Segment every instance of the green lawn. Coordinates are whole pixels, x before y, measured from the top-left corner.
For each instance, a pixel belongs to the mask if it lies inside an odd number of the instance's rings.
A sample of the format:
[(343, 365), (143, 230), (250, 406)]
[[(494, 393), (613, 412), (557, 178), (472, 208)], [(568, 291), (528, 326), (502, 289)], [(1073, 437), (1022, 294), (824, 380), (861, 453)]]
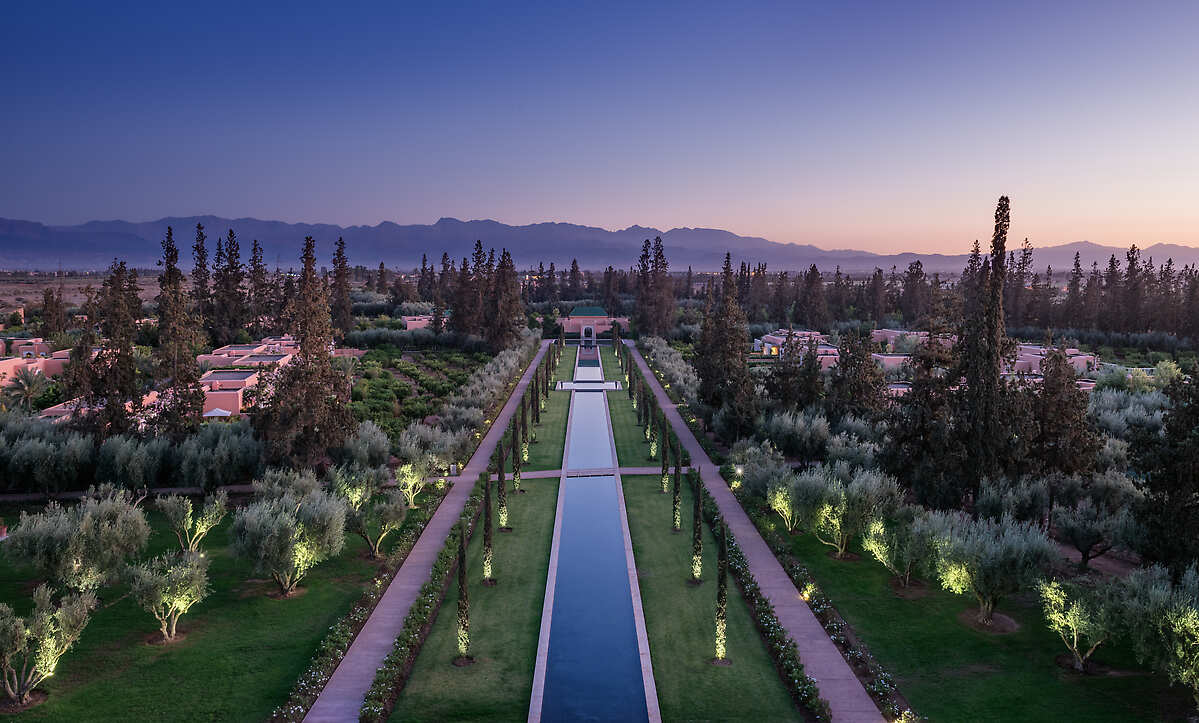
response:
[(644, 436), (644, 428), (637, 424), (637, 414), (625, 390), (606, 391), (617, 451), (618, 462), (621, 467), (660, 466), (662, 461), (649, 458), (649, 443)]
[(1051, 721), (1074, 720), (1099, 721), (1162, 720), (1184, 718), (1191, 698), (1183, 687), (1169, 688), (1164, 678), (1143, 672), (1127, 650), (1103, 647), (1095, 655), (1096, 661), (1133, 673), (1128, 675), (1078, 677), (1057, 667), (1053, 657), (1067, 651), (1059, 638), (1045, 627), (1038, 607), (1029, 596), (1005, 599), (997, 610), (1020, 622), (1020, 631), (1004, 635), (985, 634), (969, 629), (956, 619), (963, 610), (976, 608), (972, 597), (952, 595), (935, 587), (922, 599), (906, 600), (895, 597), (888, 585), (889, 573), (866, 554), (859, 562), (840, 562), (827, 557), (828, 548), (807, 535), (793, 537), (792, 551), (810, 570), (838, 610), (895, 679), (915, 711), (934, 721)]
[(574, 346), (567, 346), (563, 348), (559, 363), (553, 377), (553, 382), (562, 381), (572, 381), (574, 367), (578, 351), (578, 348)]
[(562, 466), (566, 429), (570, 400), (570, 392), (562, 391), (551, 391), (546, 408), (542, 413), (541, 424), (537, 429), (537, 442), (530, 444), (529, 461), (523, 465), (522, 470), (532, 471), (558, 469)]
[(528, 715), (556, 505), (558, 480), (529, 480), (526, 494), (509, 496), (510, 522), (515, 532), (504, 534), (495, 532), (494, 573), (500, 584), (492, 588), (482, 587), (482, 528), (478, 529), (468, 548), (471, 612), (471, 651), (477, 662), (470, 667), (456, 668), (451, 662), (456, 656), (456, 608), (458, 593), (456, 577), (451, 584), (438, 618), (415, 664), (413, 675), (398, 700), (391, 721), (465, 720), (524, 721)]
[(798, 720), (802, 719), (780, 678), (753, 622), (750, 612), (730, 574), (727, 614), (728, 654), (734, 665), (724, 667), (712, 665), (716, 587), (716, 543), (706, 524), (704, 528), (704, 584), (693, 587), (686, 582), (690, 575), (692, 499), (688, 486), (683, 487), (683, 532), (676, 534), (670, 530), (671, 496), (661, 494), (657, 476), (630, 476), (622, 479), (658, 695), (663, 720), (744, 720), (765, 721)]
[[(207, 536), (204, 546), (211, 561), (209, 573), (212, 594), (181, 619), (179, 627), (187, 639), (168, 647), (145, 644), (145, 637), (157, 631), (157, 621), (127, 599), (121, 599), (123, 587), (101, 590), (102, 603), (76, 645), (63, 657), (56, 673), (40, 687), (50, 693), (46, 703), (21, 715), (27, 720), (263, 720), (285, 699), (330, 626), (350, 609), (377, 567), (360, 555), (366, 546), (358, 537), (348, 537), (342, 555), (313, 569), (302, 584), (302, 595), (284, 601), (266, 597), (275, 584), (254, 573), (249, 563), (233, 557), (227, 547), (231, 516)], [(0, 599), (26, 615), (31, 607), (32, 571), (15, 567), (9, 560), (0, 557)], [(156, 512), (149, 513), (153, 531), (147, 556), (177, 547), (177, 541)], [(17, 515), (6, 509), (5, 517), (15, 523)]]

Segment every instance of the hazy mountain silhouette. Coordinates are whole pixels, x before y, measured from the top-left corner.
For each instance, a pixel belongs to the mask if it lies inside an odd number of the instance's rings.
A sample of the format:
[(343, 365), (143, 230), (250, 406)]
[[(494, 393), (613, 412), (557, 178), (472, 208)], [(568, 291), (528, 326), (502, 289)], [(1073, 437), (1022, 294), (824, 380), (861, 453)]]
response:
[[(967, 255), (900, 253), (889, 256), (854, 250), (828, 250), (809, 245), (775, 243), (760, 237), (743, 237), (721, 229), (677, 228), (666, 231), (638, 225), (616, 231), (562, 222), (512, 226), (491, 220), (464, 221), (445, 217), (432, 224), (400, 225), (392, 222), (344, 227), (327, 224), (294, 224), (248, 218), (230, 219), (213, 216), (166, 217), (149, 222), (94, 221), (74, 226), (51, 226), (29, 221), (0, 219), (0, 269), (104, 268), (115, 256), (142, 267), (152, 266), (159, 257), (161, 240), (168, 225), (173, 226), (184, 265), (190, 264), (190, 250), (196, 222), (205, 224), (211, 256), (215, 252), (216, 238), (232, 228), (240, 239), (243, 258), (248, 258), (252, 238), (261, 242), (269, 266), (296, 267), (302, 239), (311, 234), (317, 241), (321, 258), (327, 262), (337, 237), (344, 237), (352, 263), (373, 267), (381, 261), (396, 269), (419, 265), (422, 252), (438, 264), (443, 250), (457, 260), (469, 254), (477, 238), (487, 247), (508, 247), (520, 267), (553, 261), (562, 269), (574, 258), (586, 269), (633, 266), (643, 240), (662, 235), (673, 269), (717, 270), (729, 250), (736, 261), (765, 262), (772, 271), (805, 269), (813, 263), (830, 272), (838, 265), (846, 272), (858, 273), (895, 266), (902, 269), (918, 258), (929, 272), (959, 272)], [(1050, 264), (1059, 280), (1070, 270), (1076, 250), (1086, 270), (1094, 261), (1104, 266), (1112, 253), (1122, 260), (1127, 249), (1082, 242), (1036, 249), (1035, 266), (1039, 273)], [(1172, 257), (1176, 266), (1199, 263), (1199, 248), (1159, 243), (1142, 250), (1158, 264)]]

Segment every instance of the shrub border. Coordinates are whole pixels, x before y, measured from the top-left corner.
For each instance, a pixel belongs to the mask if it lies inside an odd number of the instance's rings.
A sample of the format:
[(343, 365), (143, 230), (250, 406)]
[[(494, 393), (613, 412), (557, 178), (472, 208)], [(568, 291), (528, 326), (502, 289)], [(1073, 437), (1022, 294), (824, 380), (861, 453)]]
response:
[(403, 531), (397, 543), (386, 557), (382, 568), (344, 617), (333, 624), (318, 646), (304, 672), (299, 676), (285, 703), (275, 708), (268, 720), (275, 721), (301, 721), (307, 714), (374, 610), (393, 578), (404, 562), (450, 489), (448, 485), (441, 490), (434, 489), (435, 498), (425, 502), (435, 502), (424, 519)]
[[(728, 568), (751, 609), (756, 626), (774, 662), (776, 669), (793, 700), (805, 717), (814, 721), (831, 721), (831, 712), (827, 701), (820, 696), (816, 682), (806, 674), (799, 656), (798, 646), (775, 615), (774, 608), (761, 590), (731, 530), (728, 548)], [(715, 502), (706, 488), (699, 484), (703, 502), (704, 517), (713, 533), (718, 536), (720, 527), (724, 522)]]
[[(429, 578), (423, 586), (404, 620), (402, 631), (396, 639), (392, 649), (381, 664), (360, 708), (359, 721), (371, 722), (384, 720), (389, 717), (410, 676), (415, 662), (435, 622), (457, 565), (457, 537), (451, 530), (431, 569)], [(474, 533), (481, 510), (481, 480), (478, 480), (469, 496), (459, 517), (459, 524), (468, 524), (468, 544)]]

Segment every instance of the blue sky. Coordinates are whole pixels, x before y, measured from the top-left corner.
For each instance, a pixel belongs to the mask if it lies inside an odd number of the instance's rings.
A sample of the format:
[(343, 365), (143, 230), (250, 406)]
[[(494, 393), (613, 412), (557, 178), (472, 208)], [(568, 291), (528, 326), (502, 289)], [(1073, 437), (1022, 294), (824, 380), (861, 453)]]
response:
[(146, 219), (199, 213), (330, 223), (429, 223), (444, 215), (519, 223), (560, 220), (604, 226), (713, 226), (783, 241), (874, 250), (961, 251), (976, 237), (986, 237), (996, 196), (1013, 196), (1013, 235), (1044, 244), (1078, 241), (1199, 244), (1199, 52), (1197, 3), (893, 3), (355, 3), (287, 4), (210, 2), (186, 4), (9, 2), (0, 29), (0, 81), (7, 110), (0, 114), (0, 216), (65, 224), (100, 218)]

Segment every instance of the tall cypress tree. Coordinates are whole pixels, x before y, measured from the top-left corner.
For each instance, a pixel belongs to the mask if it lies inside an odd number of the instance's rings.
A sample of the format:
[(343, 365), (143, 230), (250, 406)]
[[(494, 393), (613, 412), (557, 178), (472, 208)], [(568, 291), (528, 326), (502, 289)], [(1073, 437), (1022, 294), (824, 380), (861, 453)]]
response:
[(669, 483), (669, 453), (670, 441), (668, 437), (664, 441), (664, 447), (662, 456), (661, 473), (661, 484), (663, 493), (665, 493)]
[(218, 243), (218, 253), (213, 275), (212, 314), (210, 321), (210, 332), (215, 343), (219, 345), (229, 344), (236, 340), (239, 332), (245, 327), (247, 306), (245, 291), (243, 286), (245, 274), (240, 254), (240, 246), (233, 230), (229, 229), (224, 244)]
[(681, 482), (680, 475), (676, 474), (674, 478), (672, 502), (672, 531), (677, 533), (681, 531)]
[(341, 338), (352, 329), (353, 323), (350, 295), (350, 274), (344, 240), (339, 237), (333, 258), (332, 311), (332, 322), (337, 338)]
[(250, 332), (253, 337), (258, 338), (262, 336), (270, 326), (272, 289), (267, 268), (263, 258), (263, 248), (256, 238), (252, 243), (248, 275), (248, 304)]
[(726, 636), (727, 618), (727, 586), (728, 532), (727, 525), (722, 523), (720, 530), (720, 541), (718, 550), (717, 593), (715, 616), (715, 663), (727, 662), (727, 640)]
[(702, 582), (702, 570), (703, 566), (702, 553), (702, 499), (700, 485), (697, 475), (692, 474), (691, 488), (693, 499), (693, 529), (691, 575), (691, 581), (694, 585)]
[(522, 445), (521, 446), (521, 456), (522, 462), (528, 462), (529, 458), (529, 443), (528, 417), (526, 399), (527, 395), (522, 395), (520, 402), (520, 421)]
[(297, 339), (299, 350), (290, 363), (278, 371), (269, 386), (272, 392), (259, 398), (251, 418), (259, 437), (265, 442), (269, 461), (303, 467), (316, 465), (331, 448), (340, 447), (353, 429), (353, 418), (348, 408), (349, 386), (348, 379), (331, 365), (332, 331), (326, 285), (316, 272), (315, 240), (308, 236), (305, 240), (299, 286), (294, 302), (291, 328)]
[(459, 537), (457, 569), (459, 592), (457, 611), (457, 641), (459, 656), (454, 660), (455, 665), (468, 665), (474, 662), (470, 655), (470, 608), (466, 560), (467, 539), (466, 534), (466, 522), (461, 522), (459, 528)]
[(513, 483), (515, 492), (520, 492), (522, 457), (522, 443), (517, 423), (514, 419), (511, 425), (511, 450), (513, 473)]
[(483, 471), (484, 493), (483, 509), (484, 527), (483, 554), (483, 585), (488, 586), (493, 586), (497, 583), (493, 575), (493, 531), (490, 474)]
[(960, 352), (960, 377), (964, 380), (959, 411), (959, 430), (970, 463), (964, 469), (972, 495), (976, 500), (982, 479), (1000, 474), (1003, 467), (1003, 450), (1008, 441), (1003, 401), (1005, 391), (1002, 376), (1002, 362), (1008, 345), (1005, 333), (1003, 299), (1007, 232), (1010, 225), (1009, 197), (1002, 196), (997, 203), (990, 258), (983, 261), (977, 272), (967, 279), (964, 326), (959, 336)]
[(509, 532), (513, 529), (508, 524), (509, 520), (505, 474), (506, 459), (505, 458), (505, 445), (501, 442), (497, 447), (498, 458), (497, 463), (497, 495), (499, 522), (501, 532)]
[(142, 412), (143, 396), (134, 352), (135, 320), (140, 317), (141, 307), (137, 271), (128, 269), (126, 262), (114, 259), (101, 291), (98, 307), (104, 339), (99, 352), (88, 363), (90, 381), (86, 401), (86, 412), (76, 418), (76, 424), (95, 434), (97, 442), (133, 430), (135, 418)]
[(197, 223), (194, 243), (192, 248), (193, 268), (191, 275), (191, 295), (196, 313), (202, 327), (206, 329), (210, 327), (212, 310), (211, 306), (210, 273), (208, 263), (208, 254), (206, 246), (206, 237), (203, 224)]
[(178, 266), (179, 252), (173, 238), (172, 228), (168, 226), (166, 236), (162, 242), (163, 257), (160, 263), (163, 268), (159, 278), (159, 293), (157, 297), (159, 344), (155, 351), (157, 366), (156, 376), (161, 386), (155, 421), (161, 432), (176, 442), (180, 441), (198, 426), (204, 404), (204, 392), (199, 383), (199, 372), (194, 353), (201, 340), (197, 320), (190, 310), (184, 287), (185, 276)]

